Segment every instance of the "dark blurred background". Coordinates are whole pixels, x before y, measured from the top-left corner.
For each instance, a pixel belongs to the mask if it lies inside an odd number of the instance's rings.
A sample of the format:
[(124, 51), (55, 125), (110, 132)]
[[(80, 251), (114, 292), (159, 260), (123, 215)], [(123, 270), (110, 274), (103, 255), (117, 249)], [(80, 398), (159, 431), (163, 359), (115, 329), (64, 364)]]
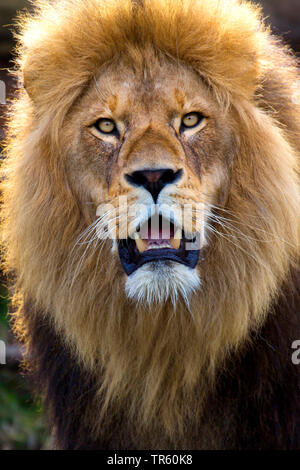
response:
[[(8, 306), (6, 285), (4, 279), (0, 277), (0, 339), (6, 343), (6, 364), (0, 365), (0, 449), (38, 449), (51, 447), (50, 439), (45, 430), (42, 408), (38, 399), (33, 399), (29, 380), (20, 374), (19, 365), (21, 358), (21, 352), (9, 328), (7, 317)], [(272, 26), (273, 32), (281, 36), (286, 43), (292, 46), (296, 53), (300, 53), (300, 0), (262, 0), (255, 3), (262, 3), (267, 20)], [(14, 43), (11, 31), (14, 17), (17, 11), (24, 8), (31, 9), (30, 2), (26, 0), (0, 0), (0, 79), (6, 84), (6, 97), (13, 96), (15, 87), (14, 83), (5, 69), (10, 66), (11, 56)], [(5, 124), (4, 119), (5, 105), (1, 104), (1, 87), (0, 89), (0, 152), (1, 150), (1, 141), (5, 134)]]

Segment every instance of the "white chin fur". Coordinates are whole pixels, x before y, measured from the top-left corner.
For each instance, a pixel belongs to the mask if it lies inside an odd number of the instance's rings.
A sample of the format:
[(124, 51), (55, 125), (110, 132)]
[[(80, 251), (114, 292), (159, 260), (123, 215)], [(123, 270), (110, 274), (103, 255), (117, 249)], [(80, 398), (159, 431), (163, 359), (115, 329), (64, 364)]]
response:
[(201, 283), (197, 271), (186, 266), (173, 262), (156, 261), (145, 264), (128, 277), (126, 281), (125, 288), (126, 293), (129, 298), (139, 303), (150, 305), (154, 303), (160, 303), (165, 302), (170, 298), (175, 308), (177, 303), (178, 297), (181, 297), (189, 309), (189, 301), (191, 294), (199, 288)]

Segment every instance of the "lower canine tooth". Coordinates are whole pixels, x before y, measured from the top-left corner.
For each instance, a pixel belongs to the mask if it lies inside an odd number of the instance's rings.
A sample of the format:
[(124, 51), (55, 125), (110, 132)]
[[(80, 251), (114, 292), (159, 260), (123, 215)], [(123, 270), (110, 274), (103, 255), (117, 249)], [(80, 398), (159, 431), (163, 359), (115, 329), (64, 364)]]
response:
[(180, 239), (177, 239), (175, 237), (170, 239), (170, 243), (173, 249), (178, 250), (180, 246), (181, 241), (181, 237)]
[(137, 236), (133, 237), (135, 238), (136, 245), (139, 251), (140, 252), (144, 252), (146, 249), (146, 243), (136, 234)]
[(170, 239), (170, 242), (173, 248), (177, 250), (179, 249), (182, 237), (182, 229), (180, 228), (178, 228), (175, 233), (173, 238)]

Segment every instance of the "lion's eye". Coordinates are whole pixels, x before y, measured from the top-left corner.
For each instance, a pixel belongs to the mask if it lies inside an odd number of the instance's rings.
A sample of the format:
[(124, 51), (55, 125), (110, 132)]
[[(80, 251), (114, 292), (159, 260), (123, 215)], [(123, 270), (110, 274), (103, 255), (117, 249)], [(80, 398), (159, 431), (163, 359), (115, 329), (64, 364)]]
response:
[(183, 116), (181, 124), (183, 129), (188, 128), (193, 128), (200, 124), (204, 118), (204, 116), (199, 113), (195, 112), (191, 112)]
[(102, 118), (101, 118), (94, 125), (96, 129), (105, 134), (112, 134), (115, 130), (116, 132), (116, 125), (114, 121), (110, 119)]

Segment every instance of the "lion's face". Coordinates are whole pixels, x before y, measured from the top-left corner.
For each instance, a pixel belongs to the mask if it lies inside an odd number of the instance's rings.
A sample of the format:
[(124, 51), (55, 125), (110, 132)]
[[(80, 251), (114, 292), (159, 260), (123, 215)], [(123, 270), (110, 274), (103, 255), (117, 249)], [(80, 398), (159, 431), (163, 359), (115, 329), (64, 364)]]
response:
[[(199, 287), (201, 279), (201, 259), (209, 240), (212, 210), (224, 203), (228, 193), (230, 169), (233, 157), (232, 146), (232, 132), (227, 118), (218, 111), (218, 107), (198, 75), (186, 66), (175, 64), (165, 59), (158, 60), (153, 54), (144, 52), (136, 58), (134, 65), (130, 65), (128, 60), (110, 64), (92, 83), (69, 117), (65, 131), (69, 175), (84, 211), (89, 207), (89, 214), (92, 220), (91, 230), (87, 232), (81, 241), (87, 243), (97, 237), (100, 243), (107, 243), (108, 238), (112, 240), (111, 262), (123, 267), (125, 274), (125, 288), (129, 297), (142, 301), (164, 300), (170, 296), (174, 302), (180, 293), (188, 303), (190, 294)], [(142, 58), (146, 56), (146, 61), (151, 67), (143, 66)]]

